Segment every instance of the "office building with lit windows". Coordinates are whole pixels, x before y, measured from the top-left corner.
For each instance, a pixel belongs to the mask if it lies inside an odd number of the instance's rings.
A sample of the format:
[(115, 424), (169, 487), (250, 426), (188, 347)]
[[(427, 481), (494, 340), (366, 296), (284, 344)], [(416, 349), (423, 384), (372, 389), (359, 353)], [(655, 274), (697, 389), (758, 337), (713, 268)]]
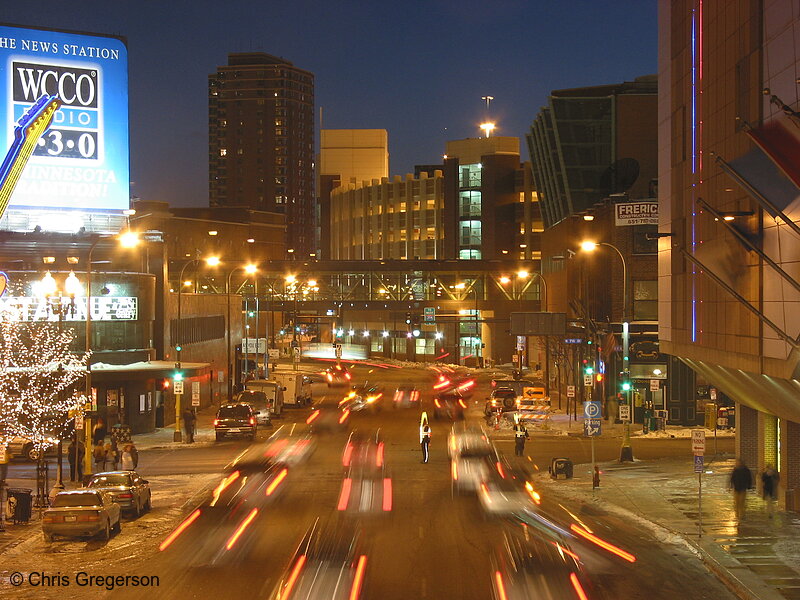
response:
[(285, 214), (287, 230), (287, 254), (305, 259), (316, 251), (315, 197), (313, 188), (314, 154), (314, 74), (296, 67), (287, 60), (259, 52), (229, 54), (228, 63), (209, 76), (209, 198), (211, 207), (237, 207)]
[(335, 259), (362, 260), (381, 259), (417, 260), (475, 260), (514, 259), (537, 260), (539, 256), (539, 234), (542, 229), (537, 196), (533, 189), (529, 166), (520, 164), (518, 137), (491, 137), (460, 140), (448, 142), (443, 164), (417, 168), (417, 174), (345, 183), (330, 192), (330, 258)]

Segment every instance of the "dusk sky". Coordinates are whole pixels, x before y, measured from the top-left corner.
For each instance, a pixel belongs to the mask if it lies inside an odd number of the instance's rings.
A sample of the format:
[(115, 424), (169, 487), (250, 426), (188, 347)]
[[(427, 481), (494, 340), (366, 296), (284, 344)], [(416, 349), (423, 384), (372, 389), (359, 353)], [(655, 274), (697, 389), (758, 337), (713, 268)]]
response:
[(657, 22), (656, 0), (535, 0), (362, 2), (205, 0), (132, 0), (3, 2), (0, 22), (126, 36), (129, 50), (130, 120), (132, 195), (149, 200), (164, 200), (179, 206), (207, 206), (207, 76), (225, 63), (229, 52), (261, 51), (280, 56), (315, 74), (316, 116), (323, 107), (324, 128), (379, 128), (388, 130), (391, 175), (411, 172), (414, 165), (440, 162), (446, 140), (478, 136), (485, 109), (480, 96), (492, 95), (491, 115), (498, 127), (495, 134), (521, 137), (522, 159), (528, 159), (524, 135), (551, 90), (619, 82), (656, 72)]

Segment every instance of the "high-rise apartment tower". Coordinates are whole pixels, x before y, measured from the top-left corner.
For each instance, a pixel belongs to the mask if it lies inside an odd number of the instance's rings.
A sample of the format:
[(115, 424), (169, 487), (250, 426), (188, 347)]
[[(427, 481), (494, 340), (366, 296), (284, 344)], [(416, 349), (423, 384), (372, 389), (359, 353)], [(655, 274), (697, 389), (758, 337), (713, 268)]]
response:
[(298, 68), (287, 60), (259, 52), (229, 54), (228, 63), (209, 76), (209, 197), (211, 206), (245, 207), (256, 210), (280, 212), (286, 214), (287, 234), (287, 251), (299, 259), (306, 258), (316, 251), (313, 177), (314, 111), (314, 81), (312, 73)]

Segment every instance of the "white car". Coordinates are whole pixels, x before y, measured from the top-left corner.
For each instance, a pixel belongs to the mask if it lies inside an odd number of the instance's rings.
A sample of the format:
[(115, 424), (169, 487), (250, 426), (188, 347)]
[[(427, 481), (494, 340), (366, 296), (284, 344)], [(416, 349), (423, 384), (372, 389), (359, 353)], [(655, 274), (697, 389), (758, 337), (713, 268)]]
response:
[(451, 473), (453, 492), (458, 494), (462, 491), (474, 492), (479, 490), (480, 484), (489, 478), (497, 460), (497, 454), (485, 435), (481, 430), (471, 429), (458, 429), (454, 427), (449, 438), (448, 445), (451, 461)]
[[(22, 457), (32, 461), (37, 461), (39, 457), (39, 453), (34, 449), (33, 442), (23, 437), (14, 437), (8, 444), (7, 448), (11, 456)], [(49, 445), (45, 451), (45, 454), (56, 455), (58, 440), (55, 438), (48, 438)]]
[(514, 479), (507, 475), (503, 477), (499, 475), (490, 477), (479, 484), (477, 495), (483, 510), (489, 514), (494, 515), (512, 514), (525, 510), (533, 509), (538, 495), (529, 483)]

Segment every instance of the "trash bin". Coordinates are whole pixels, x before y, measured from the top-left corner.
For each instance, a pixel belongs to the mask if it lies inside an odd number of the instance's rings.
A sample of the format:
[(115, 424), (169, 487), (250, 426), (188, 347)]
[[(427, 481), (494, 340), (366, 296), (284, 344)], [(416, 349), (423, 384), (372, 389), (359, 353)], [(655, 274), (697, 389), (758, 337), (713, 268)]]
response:
[(551, 464), (549, 468), (549, 473), (553, 479), (557, 479), (560, 474), (564, 475), (565, 479), (569, 479), (573, 477), (573, 464), (572, 460), (568, 458), (561, 457), (551, 459)]
[(32, 490), (20, 488), (7, 488), (7, 495), (9, 506), (12, 510), (10, 516), (14, 523), (26, 522), (30, 521), (32, 510)]

